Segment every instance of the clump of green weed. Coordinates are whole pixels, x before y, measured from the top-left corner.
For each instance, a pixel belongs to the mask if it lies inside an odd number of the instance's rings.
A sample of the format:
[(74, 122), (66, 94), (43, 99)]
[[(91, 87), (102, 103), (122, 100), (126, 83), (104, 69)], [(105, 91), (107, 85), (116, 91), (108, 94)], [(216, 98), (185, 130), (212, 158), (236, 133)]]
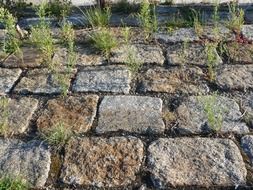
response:
[(237, 4), (235, 3), (237, 2), (233, 2), (230, 4), (228, 4), (229, 10), (229, 19), (226, 24), (228, 28), (239, 34), (241, 31), (241, 29), (244, 23), (244, 14), (245, 14), (243, 10), (244, 9), (239, 8)]
[(20, 56), (22, 56), (22, 52), (20, 48), (21, 44), (21, 39), (20, 41), (19, 36), (16, 29), (16, 24), (17, 20), (16, 19), (7, 9), (1, 8), (0, 9), (0, 22), (3, 23), (7, 32), (3, 42), (2, 47), (3, 52), (8, 53), (14, 53)]
[(91, 34), (91, 39), (95, 48), (96, 48), (102, 52), (109, 61), (110, 54), (113, 48), (115, 48), (118, 44), (116, 38), (114, 37), (112, 33), (109, 29), (104, 28), (96, 32), (92, 35)]
[(103, 9), (97, 8), (90, 9), (85, 12), (84, 15), (87, 19), (89, 23), (92, 27), (93, 28), (97, 27), (101, 28), (104, 27), (108, 27), (111, 16), (111, 8), (109, 7), (107, 7)]
[(130, 47), (128, 47), (127, 50), (127, 54), (126, 63), (128, 67), (132, 74), (136, 74), (139, 70), (143, 64), (141, 60), (137, 57), (137, 53), (135, 49)]
[(29, 188), (29, 187), (28, 183), (24, 180), (18, 177), (13, 178), (15, 177), (13, 177), (5, 176), (0, 178), (0, 190), (28, 190)]
[(192, 16), (193, 27), (197, 35), (200, 36), (203, 34), (203, 29), (204, 31), (200, 17), (200, 12), (199, 12), (194, 9), (190, 9), (192, 10), (192, 14), (193, 18)]
[(46, 12), (47, 4), (43, 2), (38, 8), (37, 11), (37, 13), (39, 17), (40, 22), (39, 23), (37, 26), (31, 28), (31, 42), (33, 43), (39, 48), (43, 55), (43, 59), (45, 64), (49, 67), (49, 69), (53, 70), (55, 66), (52, 61), (53, 56), (55, 51), (54, 43), (52, 33), (49, 25), (46, 21), (45, 15), (46, 17)]
[(140, 23), (140, 25), (143, 29), (146, 35), (146, 39), (147, 38), (154, 32), (157, 32), (158, 30), (158, 23), (155, 9), (155, 5), (153, 8), (153, 12), (151, 9), (151, 6), (149, 2), (147, 1), (143, 1), (141, 4), (140, 12), (137, 15), (137, 17)]
[(5, 97), (1, 97), (0, 100), (0, 135), (7, 136), (8, 132), (8, 128), (9, 122), (8, 124), (9, 112), (9, 99)]
[(48, 142), (48, 144), (59, 147), (63, 146), (70, 138), (72, 135), (73, 137), (73, 133), (70, 127), (65, 125), (65, 123), (63, 122), (59, 122), (52, 126), (50, 126), (50, 129), (44, 130), (40, 132), (42, 136), (43, 139)]
[(199, 96), (199, 101), (202, 103), (205, 115), (207, 119), (208, 125), (213, 131), (217, 132), (221, 130), (223, 123), (223, 112), (225, 111), (223, 107), (221, 107), (218, 103), (217, 94), (215, 93), (212, 95), (200, 97)]
[(62, 16), (63, 11), (65, 15), (66, 13), (66, 15), (70, 13), (71, 9), (71, 1), (69, 0), (52, 0), (54, 1), (49, 1), (46, 8), (45, 12), (47, 16), (49, 16), (47, 15), (53, 16), (59, 19), (62, 18), (63, 14)]
[(208, 73), (210, 81), (213, 81), (215, 79), (216, 73), (216, 69), (218, 62), (218, 55), (216, 50), (217, 46), (217, 44), (215, 43), (206, 43), (205, 46), (205, 52), (207, 56), (207, 61)]

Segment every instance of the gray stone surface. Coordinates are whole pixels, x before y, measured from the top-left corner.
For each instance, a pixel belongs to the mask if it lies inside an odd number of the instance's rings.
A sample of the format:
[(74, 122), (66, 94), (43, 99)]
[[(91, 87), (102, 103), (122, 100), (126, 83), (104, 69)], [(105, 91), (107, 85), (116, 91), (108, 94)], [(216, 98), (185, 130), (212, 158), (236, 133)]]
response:
[(213, 41), (219, 41), (221, 40), (226, 41), (230, 41), (235, 40), (235, 36), (231, 30), (222, 25), (221, 25), (217, 27), (217, 28), (213, 26), (205, 26), (203, 29), (203, 31), (202, 38), (206, 38)]
[(0, 68), (0, 95), (2, 94), (9, 93), (14, 84), (18, 79), (20, 75), (22, 72), (22, 70), (20, 69), (10, 69)]
[(143, 133), (141, 134), (152, 133), (162, 133), (165, 128), (162, 118), (162, 100), (158, 98), (149, 97), (143, 96), (106, 96), (102, 101), (99, 108), (99, 116), (98, 125), (96, 129), (96, 133), (103, 133), (117, 131), (121, 130), (130, 132)]
[(205, 75), (201, 69), (197, 67), (172, 67), (167, 69), (163, 68), (159, 68), (149, 69), (144, 73), (141, 75), (139, 80), (140, 84), (140, 91), (145, 92), (160, 92), (172, 93), (195, 94), (201, 94), (205, 93), (209, 91), (209, 89), (204, 80), (205, 76)]
[(217, 185), (218, 186), (234, 186), (246, 183), (246, 179), (247, 171), (243, 159), (237, 146), (232, 140), (224, 139), (196, 138), (177, 138), (173, 139), (171, 138), (167, 139), (159, 139), (151, 144), (148, 149), (148, 169), (151, 173), (151, 178), (153, 183), (156, 188), (166, 189), (166, 186), (195, 186), (208, 187)]
[(89, 47), (77, 46), (77, 50), (78, 56), (77, 65), (80, 66), (85, 66), (98, 65), (102, 65), (105, 61), (103, 57), (101, 55), (97, 54), (96, 54), (95, 50), (91, 47)]
[(245, 96), (244, 96), (241, 101), (241, 107), (243, 111), (244, 112), (245, 112), (244, 118), (247, 123), (252, 127), (253, 127), (253, 93), (250, 94)]
[(89, 95), (80, 97), (69, 96), (65, 98), (60, 98), (49, 100), (45, 109), (40, 116), (37, 121), (37, 125), (39, 130), (43, 133), (47, 133), (51, 128), (58, 123), (63, 123), (65, 127), (70, 129), (77, 133), (84, 132), (88, 131), (91, 127), (95, 117), (97, 109), (97, 105), (99, 97), (96, 95)]
[[(6, 118), (8, 122), (7, 123), (7, 129), (4, 131), (2, 131), (3, 135), (9, 136), (14, 135), (22, 134), (23, 133), (27, 130), (28, 126), (33, 114), (37, 108), (38, 104), (37, 100), (32, 98), (22, 97), (24, 98), (16, 99), (8, 99), (8, 103), (6, 108), (5, 108), (0, 105), (0, 110), (1, 112), (8, 111), (8, 119)], [(5, 119), (3, 115), (1, 114), (0, 115), (0, 123)], [(4, 110), (5, 109), (6, 109), (8, 110)]]
[(61, 177), (64, 183), (71, 184), (86, 185), (90, 185), (100, 187), (112, 187), (125, 186), (131, 183), (136, 179), (136, 173), (139, 172), (142, 162), (144, 154), (144, 147), (142, 141), (134, 137), (112, 137), (107, 139), (103, 138), (95, 137), (93, 138), (72, 138), (66, 147), (66, 151), (65, 158), (61, 174)]
[[(17, 85), (14, 91), (21, 94), (33, 93), (34, 94), (60, 94), (62, 91), (63, 87), (61, 83), (63, 80), (67, 80), (65, 84), (70, 85), (70, 76), (67, 76), (66, 73), (62, 72), (56, 76), (56, 75), (51, 73), (48, 69), (35, 69), (33, 70), (29, 70), (26, 74)], [(62, 79), (61, 81), (59, 78), (60, 76)]]
[(112, 55), (110, 59), (110, 62), (115, 63), (126, 63), (129, 58), (129, 51), (134, 52), (135, 52), (135, 59), (138, 60), (143, 63), (153, 63), (161, 65), (163, 64), (165, 60), (162, 49), (158, 46), (148, 45), (142, 45), (138, 44), (140, 45), (132, 45), (128, 46), (124, 45), (112, 51)]
[(218, 70), (216, 78), (216, 82), (218, 86), (225, 90), (243, 90), (252, 89), (253, 87), (253, 82), (252, 84), (253, 78), (253, 65), (225, 65), (219, 70)]
[(50, 168), (51, 159), (50, 158), (50, 153), (46, 146), (41, 143), (37, 141), (33, 141), (26, 143), (13, 139), (0, 139), (0, 176), (5, 175), (9, 175), (15, 177), (20, 177), (27, 181), (31, 186), (36, 187), (43, 187), (46, 182)]
[(253, 25), (244, 25), (242, 28), (242, 33), (244, 37), (251, 41), (253, 41)]
[(20, 50), (22, 50), (22, 57), (14, 55), (15, 54), (10, 55), (3, 63), (2, 65), (9, 68), (24, 68), (39, 67), (41, 64), (43, 60), (42, 58), (42, 54), (37, 48), (33, 47), (24, 47)]
[(253, 64), (253, 44), (241, 43), (236, 42), (232, 42), (227, 44), (226, 52), (229, 62), (240, 64)]
[(251, 135), (247, 135), (243, 137), (242, 136), (241, 142), (241, 146), (243, 150), (247, 155), (249, 158), (251, 162), (252, 165), (253, 163), (253, 136)]
[[(167, 48), (167, 55), (168, 63), (174, 65), (192, 65), (207, 66), (208, 62), (208, 57), (206, 47), (203, 45), (198, 44), (194, 43), (186, 43), (184, 44), (180, 44), (172, 45)], [(215, 65), (219, 65), (223, 63), (215, 48), (214, 50), (213, 48), (213, 55), (217, 56), (216, 57)]]
[[(180, 133), (185, 134), (199, 134), (208, 133), (214, 130), (217, 130), (223, 133), (230, 132), (241, 134), (250, 132), (247, 125), (241, 121), (242, 117), (242, 113), (240, 112), (240, 108), (238, 104), (233, 100), (229, 98), (221, 96), (214, 95), (212, 96), (192, 96), (183, 101), (176, 111), (178, 120), (178, 125), (177, 129)], [(208, 113), (215, 113), (215, 119), (220, 117), (222, 117), (221, 124), (217, 123), (212, 123), (212, 117), (208, 120)], [(208, 112), (204, 109), (208, 109), (206, 107), (213, 111)]]
[(130, 87), (131, 78), (130, 73), (126, 67), (116, 66), (103, 66), (99, 67), (87, 67), (81, 70), (77, 73), (77, 76), (73, 86), (73, 91), (78, 92), (106, 92), (121, 93), (125, 93), (125, 94), (129, 93)]
[(186, 41), (191, 42), (198, 41), (200, 40), (196, 33), (195, 32), (193, 28), (181, 28), (172, 32), (171, 34), (159, 33), (154, 34), (154, 39), (155, 39), (162, 43), (177, 43)]

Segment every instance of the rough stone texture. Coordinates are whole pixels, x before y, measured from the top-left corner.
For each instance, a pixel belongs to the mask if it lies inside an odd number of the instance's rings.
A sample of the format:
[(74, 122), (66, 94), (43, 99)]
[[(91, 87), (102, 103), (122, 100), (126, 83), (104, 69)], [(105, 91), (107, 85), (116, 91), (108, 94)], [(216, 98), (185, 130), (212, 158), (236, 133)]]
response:
[(144, 92), (160, 92), (173, 93), (194, 94), (206, 93), (210, 90), (203, 80), (205, 76), (203, 72), (200, 68), (194, 67), (172, 67), (168, 69), (161, 68), (149, 69), (144, 73), (142, 75), (140, 81), (140, 90)]
[(22, 68), (37, 67), (41, 65), (42, 61), (42, 55), (38, 49), (33, 47), (23, 47), (22, 49), (23, 55), (22, 57), (14, 55), (15, 54), (10, 55), (3, 63), (2, 65), (6, 67), (13, 68)]
[(88, 47), (78, 46), (77, 49), (78, 56), (77, 65), (80, 66), (86, 66), (95, 65), (99, 65), (103, 64), (105, 60), (103, 58), (101, 55), (96, 54), (94, 49), (91, 48), (93, 47)]
[[(207, 115), (207, 112), (205, 112), (205, 107), (204, 102), (206, 103), (211, 101), (213, 97), (209, 96), (200, 96), (196, 97), (192, 96), (186, 100), (178, 107), (176, 111), (178, 116), (178, 125), (177, 129), (180, 133), (185, 134), (198, 134), (207, 133), (212, 131), (212, 124), (209, 123)], [(242, 116), (239, 106), (235, 101), (229, 98), (221, 96), (215, 96), (213, 104), (210, 109), (214, 109), (215, 115), (217, 118), (221, 113), (223, 122), (220, 131), (225, 133), (228, 132), (232, 132), (241, 134), (249, 132), (249, 130), (246, 124), (240, 121)], [(220, 126), (215, 126), (218, 128)]]
[(231, 30), (222, 25), (216, 28), (213, 26), (205, 26), (203, 31), (202, 38), (206, 38), (213, 41), (223, 40), (227, 41), (231, 41), (235, 39), (235, 36)]
[(244, 37), (251, 41), (253, 41), (253, 25), (244, 25), (242, 28), (242, 33)]
[[(56, 75), (52, 74), (49, 70), (45, 69), (33, 69), (35, 70), (30, 70), (27, 72), (25, 77), (23, 77), (14, 90), (15, 92), (23, 94), (31, 93), (36, 94), (60, 94), (62, 91), (62, 87), (59, 80), (56, 77)], [(62, 77), (62, 78), (66, 78), (66, 73), (63, 72), (58, 75)], [(70, 78), (68, 78), (68, 83), (70, 83)]]
[(66, 98), (61, 98), (50, 100), (47, 103), (46, 108), (38, 119), (37, 122), (38, 129), (42, 131), (47, 131), (51, 127), (55, 125), (60, 122), (63, 122), (65, 126), (70, 128), (77, 132), (85, 132), (89, 130), (93, 122), (97, 110), (98, 96), (94, 95), (89, 95), (81, 97), (76, 97), (70, 96)]
[[(15, 99), (8, 99), (8, 104), (6, 110), (7, 108), (8, 114), (8, 127), (6, 131), (5, 130), (7, 136), (15, 135), (24, 133), (27, 129), (29, 125), (29, 123), (31, 119), (33, 114), (37, 108), (38, 104), (38, 101), (35, 99), (24, 97), (25, 98)], [(0, 113), (0, 121), (1, 121), (5, 118), (1, 118), (3, 117)], [(0, 106), (0, 111), (3, 112), (3, 107)]]
[(216, 81), (217, 85), (221, 87), (222, 89), (227, 90), (244, 90), (248, 89), (253, 88), (253, 82), (252, 84), (253, 78), (253, 65), (225, 65), (217, 72)]
[(4, 40), (6, 34), (6, 30), (0, 29), (0, 39), (1, 41)]
[(156, 188), (164, 188), (168, 185), (177, 186), (202, 186), (207, 187), (215, 185), (222, 186), (232, 186), (246, 183), (246, 179), (247, 171), (239, 149), (233, 141), (226, 139), (195, 138), (177, 138), (171, 139), (159, 139), (151, 144), (148, 149), (148, 167), (151, 174), (151, 178)]
[(234, 63), (249, 64), (253, 64), (253, 45), (251, 44), (242, 44), (235, 42), (233, 43), (229, 43), (227, 46), (227, 53), (230, 60), (229, 61)]
[[(38, 25), (40, 21), (38, 17), (35, 17), (31, 18), (24, 18), (18, 21), (18, 25), (23, 29), (27, 29), (27, 30)], [(57, 19), (55, 18), (45, 18), (45, 22), (52, 27), (56, 27), (57, 25)]]
[(248, 124), (252, 127), (253, 127), (253, 93), (250, 94), (244, 97), (243, 98), (241, 102), (241, 106), (243, 111), (245, 112), (245, 116), (244, 117)]
[(20, 75), (22, 72), (22, 70), (18, 69), (10, 69), (0, 68), (0, 95), (2, 94), (9, 93), (14, 84), (18, 79)]
[(142, 162), (144, 152), (143, 150), (144, 148), (142, 143), (139, 139), (132, 137), (112, 137), (108, 139), (102, 138), (72, 138), (66, 147), (66, 151), (65, 158), (61, 175), (63, 182), (68, 184), (91, 185), (102, 187), (114, 187), (127, 185), (136, 179), (136, 174), (139, 170)]
[(41, 142), (33, 141), (26, 143), (13, 139), (0, 139), (0, 175), (8, 175), (20, 177), (24, 178), (30, 184), (35, 187), (43, 187), (46, 182), (50, 168), (50, 163), (51, 163), (49, 150)]
[(155, 39), (162, 43), (177, 43), (186, 41), (191, 42), (198, 41), (200, 40), (196, 33), (195, 32), (193, 28), (181, 28), (174, 31), (170, 34), (167, 33), (167, 34), (158, 33), (154, 34), (154, 39)]
[(115, 49), (116, 50), (112, 51), (112, 55), (110, 59), (110, 62), (115, 63), (126, 63), (126, 62), (129, 58), (129, 50), (132, 54), (132, 52), (135, 52), (135, 59), (139, 60), (143, 63), (153, 63), (161, 65), (164, 63), (165, 59), (163, 55), (162, 49), (160, 47), (151, 45), (131, 45), (130, 47), (125, 45), (124, 45), (120, 47)]
[[(184, 44), (178, 44), (169, 46), (167, 50), (167, 55), (168, 63), (174, 65), (184, 65), (182, 64), (189, 65), (194, 65), (207, 66), (208, 60), (208, 56), (205, 49), (205, 46), (198, 44), (191, 43), (188, 43)], [(214, 64), (217, 65), (222, 64), (222, 60), (219, 56), (216, 50), (215, 49), (213, 53), (216, 57), (216, 60)]]
[(241, 140), (241, 146), (242, 148), (249, 158), (251, 162), (252, 165), (253, 163), (253, 136), (251, 135), (248, 135), (244, 136)]
[(98, 126), (96, 129), (96, 133), (102, 133), (122, 130), (124, 131), (142, 133), (162, 133), (165, 128), (162, 118), (162, 100), (158, 98), (147, 97), (129, 96), (105, 96), (100, 105), (99, 112), (99, 117)]
[(103, 66), (99, 67), (88, 67), (81, 70), (77, 73), (77, 76), (73, 86), (73, 91), (78, 92), (108, 92), (121, 93), (125, 93), (125, 94), (129, 93), (130, 87), (130, 73), (127, 69), (126, 67), (112, 66)]

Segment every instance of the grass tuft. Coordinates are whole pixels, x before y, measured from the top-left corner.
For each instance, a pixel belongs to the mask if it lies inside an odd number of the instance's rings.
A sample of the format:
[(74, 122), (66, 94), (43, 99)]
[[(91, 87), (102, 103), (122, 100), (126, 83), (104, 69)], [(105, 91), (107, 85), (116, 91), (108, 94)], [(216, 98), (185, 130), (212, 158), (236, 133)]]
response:
[(101, 51), (105, 56), (109, 61), (110, 54), (113, 48), (115, 48), (118, 44), (116, 39), (113, 35), (111, 31), (108, 29), (104, 28), (96, 32), (92, 35), (91, 34), (91, 39), (95, 48)]
[(59, 122), (54, 125), (50, 127), (50, 129), (43, 131), (40, 132), (43, 139), (48, 142), (48, 144), (58, 147), (60, 147), (64, 145), (70, 138), (72, 135), (73, 137), (73, 133), (71, 129), (72, 128), (70, 128), (63, 123), (65, 122)]
[(109, 26), (109, 22), (111, 17), (111, 8), (109, 7), (107, 7), (101, 10), (100, 8), (95, 8), (88, 10), (84, 13), (83, 13), (84, 15), (87, 19), (89, 23), (92, 27), (92, 28), (99, 27), (97, 28), (107, 27)]
[(230, 4), (228, 4), (229, 10), (229, 19), (226, 24), (228, 28), (237, 33), (238, 35), (241, 31), (242, 27), (244, 23), (244, 14), (245, 14), (243, 10), (244, 9), (239, 8), (237, 4), (235, 3), (237, 2), (233, 2)]
[(7, 176), (0, 178), (0, 190), (28, 190), (29, 188), (29, 187), (28, 183), (24, 180), (18, 177), (10, 177)]

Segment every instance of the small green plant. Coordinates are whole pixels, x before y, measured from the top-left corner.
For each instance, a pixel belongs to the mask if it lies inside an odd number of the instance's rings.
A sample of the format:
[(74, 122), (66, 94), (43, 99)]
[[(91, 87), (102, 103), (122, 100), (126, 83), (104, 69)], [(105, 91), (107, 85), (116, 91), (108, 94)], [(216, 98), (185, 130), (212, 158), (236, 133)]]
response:
[(179, 54), (179, 58), (183, 66), (186, 62), (186, 61), (188, 54), (187, 52), (189, 48), (189, 41), (187, 38), (185, 41), (184, 39), (182, 46), (180, 47), (182, 47)]
[(216, 49), (217, 48), (217, 44), (215, 43), (206, 43), (205, 46), (205, 52), (207, 56), (207, 61), (208, 73), (210, 81), (213, 81), (214, 80), (216, 75), (216, 70), (215, 72), (218, 62), (218, 57)]
[(241, 32), (241, 29), (244, 23), (244, 14), (245, 14), (243, 10), (244, 9), (239, 8), (237, 4), (235, 3), (237, 2), (233, 2), (230, 4), (228, 4), (229, 10), (229, 15), (230, 13), (229, 19), (226, 24), (229, 29), (230, 29), (238, 34)]
[(49, 1), (46, 7), (45, 12), (47, 16), (53, 16), (59, 19), (61, 19), (63, 15), (62, 16), (63, 11), (65, 15), (68, 15), (70, 13), (71, 9), (71, 1), (69, 0), (52, 0), (50, 1)]
[(212, 30), (213, 30), (213, 33), (215, 37), (215, 39), (219, 39), (220, 30), (219, 28), (220, 18), (219, 11), (220, 5), (218, 1), (216, 1), (215, 4), (212, 17), (213, 22), (214, 26)]
[(217, 98), (217, 94), (215, 92), (214, 94), (207, 96), (199, 97), (199, 101), (202, 103), (205, 115), (207, 119), (208, 125), (213, 131), (217, 132), (221, 130), (223, 123), (223, 114), (225, 110), (218, 104)]
[(95, 48), (96, 48), (102, 52), (109, 61), (110, 54), (113, 48), (114, 48), (118, 45), (117, 41), (110, 30), (108, 29), (104, 28), (96, 32), (92, 35), (91, 34), (91, 39)]
[(31, 28), (31, 42), (37, 46), (39, 48), (43, 55), (43, 59), (44, 63), (48, 66), (49, 69), (54, 70), (55, 65), (54, 64), (52, 61), (53, 56), (55, 51), (54, 43), (52, 33), (49, 25), (46, 21), (45, 15), (46, 17), (46, 12), (47, 4), (44, 2), (38, 7), (37, 12), (40, 21), (39, 24), (36, 26)]
[(20, 48), (21, 44), (21, 39), (20, 41), (19, 36), (16, 29), (16, 24), (17, 20), (16, 19), (7, 9), (1, 8), (0, 9), (0, 22), (4, 24), (6, 31), (7, 31), (6, 36), (3, 42), (3, 44), (1, 44), (2, 48), (2, 51), (6, 53), (14, 53), (22, 57), (22, 52)]
[(65, 125), (65, 123), (63, 122), (59, 122), (54, 125), (49, 128), (51, 129), (41, 131), (42, 138), (48, 142), (51, 145), (59, 147), (63, 146), (70, 138), (72, 135), (73, 137), (73, 133), (70, 127)]
[(130, 47), (131, 46), (128, 46), (127, 51), (127, 56), (126, 63), (128, 67), (132, 74), (136, 74), (143, 64), (141, 60), (139, 59), (138, 59), (136, 50), (135, 49)]
[(123, 42), (128, 45), (130, 44), (131, 32), (130, 28), (126, 26), (124, 26), (122, 32), (123, 38)]
[(153, 14), (151, 11), (151, 7), (149, 2), (147, 1), (143, 1), (141, 5), (140, 11), (137, 15), (138, 21), (139, 19), (140, 24), (144, 31), (146, 35), (146, 39), (147, 38), (154, 32), (157, 32), (158, 30), (158, 23), (155, 9), (155, 5), (153, 8)]
[(9, 111), (9, 102), (8, 98), (4, 97), (1, 97), (0, 100), (0, 135), (4, 135), (2, 136), (6, 137), (8, 133), (8, 127), (9, 123), (8, 125)]
[(202, 36), (204, 28), (203, 30), (203, 28), (200, 18), (200, 12), (199, 12), (194, 9), (192, 9), (193, 19), (193, 26), (195, 31), (198, 36)]
[(29, 188), (29, 187), (28, 183), (24, 180), (18, 177), (13, 178), (15, 177), (13, 177), (5, 176), (0, 178), (0, 190), (28, 190)]
[(81, 9), (81, 11), (87, 19), (89, 23), (92, 27), (92, 28), (99, 27), (97, 28), (108, 27), (109, 25), (109, 24), (111, 16), (111, 8), (109, 7), (107, 7), (103, 9), (98, 8), (94, 8), (86, 11), (85, 14)]

